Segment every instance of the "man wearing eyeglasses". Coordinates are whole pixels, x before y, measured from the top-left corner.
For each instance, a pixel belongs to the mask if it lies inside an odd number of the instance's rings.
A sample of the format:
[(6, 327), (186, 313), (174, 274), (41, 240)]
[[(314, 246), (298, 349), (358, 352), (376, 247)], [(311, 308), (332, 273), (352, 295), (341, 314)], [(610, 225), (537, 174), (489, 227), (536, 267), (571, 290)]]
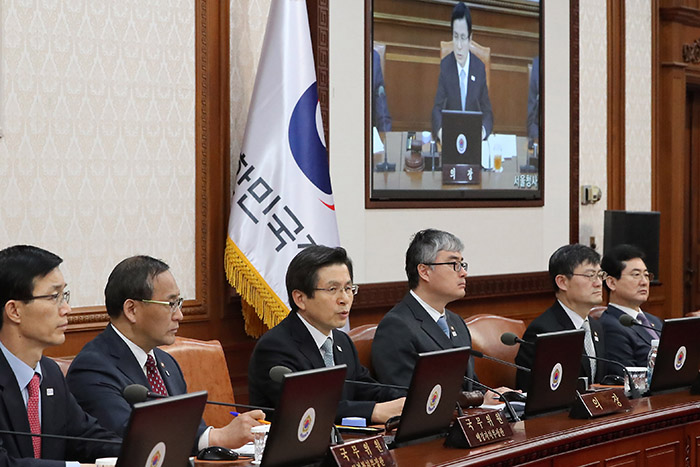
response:
[[(355, 346), (347, 335), (339, 329), (345, 325), (358, 287), (354, 285), (352, 263), (342, 247), (309, 246), (296, 255), (289, 264), (286, 276), (286, 286), (291, 310), (287, 317), (261, 337), (256, 346), (249, 363), (249, 390), (251, 403), (260, 406), (276, 407), (281, 394), (281, 383), (271, 380), (269, 373), (273, 366), (284, 366), (293, 371), (302, 371), (342, 364), (348, 365), (346, 379), (374, 383), (367, 369), (360, 364)], [(360, 384), (345, 384), (336, 416), (338, 422), (344, 417), (361, 417), (372, 423), (383, 423), (393, 416), (400, 415), (403, 407), (405, 391)]]
[(43, 355), (44, 349), (64, 343), (68, 320), (70, 294), (59, 266), (63, 260), (51, 252), (33, 246), (19, 245), (0, 250), (0, 303), (2, 307), (0, 314), (0, 430), (90, 438), (118, 442), (114, 444), (0, 434), (0, 465), (43, 466), (65, 466), (92, 465), (78, 462), (93, 462), (97, 458), (119, 455), (121, 439), (117, 435), (102, 428), (95, 419), (84, 412), (69, 391), (61, 371), (55, 362)]
[[(522, 338), (529, 342), (535, 342), (537, 334), (567, 330), (584, 329), (585, 333), (584, 344), (585, 353), (590, 356), (605, 357), (605, 350), (603, 331), (599, 322), (588, 318), (591, 308), (602, 302), (602, 285), (607, 274), (600, 268), (600, 255), (594, 250), (584, 245), (576, 244), (564, 246), (556, 250), (549, 259), (549, 275), (555, 290), (556, 302), (528, 326)], [(588, 378), (589, 383), (599, 382), (605, 375), (606, 368), (604, 363), (583, 356), (580, 375)], [(515, 362), (527, 368), (531, 368), (534, 357), (534, 346), (521, 344)], [(518, 370), (516, 377), (516, 385), (519, 389), (528, 390), (530, 373)]]
[[(140, 384), (157, 393), (167, 396), (179, 395), (188, 392), (185, 381), (178, 363), (166, 352), (156, 347), (174, 343), (179, 324), (183, 317), (180, 291), (167, 263), (147, 256), (134, 256), (124, 260), (116, 266), (110, 275), (105, 290), (105, 300), (110, 322), (102, 333), (86, 344), (71, 364), (67, 377), (69, 387), (82, 407), (102, 424), (120, 434), (125, 432), (132, 408), (122, 394), (125, 387), (132, 384)], [(208, 427), (201, 421), (193, 452), (209, 446), (239, 447), (252, 440), (250, 427), (261, 424), (256, 420), (265, 416), (260, 410), (239, 415), (223, 428)]]
[[(378, 325), (372, 346), (372, 365), (379, 382), (409, 386), (419, 353), (471, 346), (471, 338), (468, 328), (460, 316), (445, 308), (449, 303), (464, 297), (466, 291), (467, 265), (462, 256), (464, 246), (461, 240), (450, 233), (428, 228), (415, 234), (407, 250), (405, 268), (410, 290), (403, 299), (384, 316)], [(465, 374), (468, 378), (477, 379), (471, 357)], [(462, 387), (468, 391), (481, 389), (466, 380)], [(496, 395), (490, 392), (485, 395), (488, 402), (495, 402)], [(500, 388), (499, 392), (511, 390), (507, 388)]]
[[(663, 323), (659, 318), (641, 310), (641, 305), (647, 301), (653, 276), (646, 267), (644, 253), (635, 246), (623, 244), (613, 248), (602, 258), (601, 267), (608, 274), (603, 286), (609, 291), (609, 304), (599, 321), (603, 328), (606, 345), (606, 358), (620, 362), (626, 366), (646, 367), (652, 339), (658, 339), (659, 334), (653, 330), (640, 326), (624, 327), (619, 320), (620, 316), (627, 314), (641, 323), (661, 331)], [(610, 373), (624, 376), (621, 369), (611, 365)]]

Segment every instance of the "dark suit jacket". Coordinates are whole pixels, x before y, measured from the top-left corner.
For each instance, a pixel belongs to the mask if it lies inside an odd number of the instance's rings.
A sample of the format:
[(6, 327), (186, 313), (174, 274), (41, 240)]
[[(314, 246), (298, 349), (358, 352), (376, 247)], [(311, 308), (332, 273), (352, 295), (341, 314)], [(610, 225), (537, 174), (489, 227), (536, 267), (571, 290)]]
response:
[[(289, 367), (293, 372), (325, 367), (324, 362), (312, 336), (295, 312), (291, 312), (284, 320), (261, 337), (256, 345), (249, 363), (249, 391), (251, 404), (259, 406), (276, 407), (281, 395), (281, 384), (270, 380), (269, 373), (271, 368), (278, 365)], [(337, 420), (350, 416), (363, 417), (369, 420), (376, 402), (391, 400), (405, 395), (405, 391), (346, 383), (342, 395), (337, 412)], [(335, 364), (347, 364), (346, 379), (360, 381), (374, 382), (367, 369), (360, 364), (354, 344), (343, 331), (333, 330), (333, 347)]]
[[(439, 79), (432, 114), (433, 135), (437, 138), (438, 131), (442, 125), (442, 110), (462, 110), (457, 63), (453, 52), (441, 60)], [(489, 97), (484, 63), (470, 51), (469, 72), (467, 76), (467, 94), (465, 110), (470, 111), (481, 111), (483, 115), (483, 126), (486, 132), (486, 138), (493, 131), (493, 115)]]
[(539, 78), (540, 68), (540, 61), (539, 56), (533, 58), (532, 68), (529, 85), (528, 99), (527, 118), (528, 137), (531, 143), (534, 139), (539, 139), (539, 122), (540, 110), (539, 106), (540, 94), (540, 82)]
[[(409, 386), (411, 381), (418, 354), (419, 353), (471, 346), (471, 336), (462, 318), (449, 310), (445, 311), (448, 326), (456, 332), (457, 336), (449, 339), (418, 301), (409, 293), (383, 317), (377, 328), (372, 346), (372, 367), (379, 381), (383, 383)], [(471, 357), (465, 372), (466, 376), (475, 379), (473, 359)], [(470, 382), (463, 385), (465, 390), (472, 390)]]
[[(147, 378), (133, 354), (124, 341), (117, 334), (109, 324), (103, 332), (87, 343), (73, 361), (68, 372), (66, 379), (71, 391), (83, 409), (98, 419), (99, 423), (123, 436), (126, 429), (132, 408), (122, 394), (125, 387), (131, 384), (140, 384), (150, 389)], [(169, 395), (179, 395), (187, 392), (187, 387), (181, 370), (177, 362), (167, 353), (157, 348), (153, 350), (159, 369)], [(197, 435), (199, 437), (207, 427), (202, 420)]]
[[(50, 358), (42, 357), (41, 364), (43, 378), (41, 386), (41, 425), (42, 433), (122, 441), (117, 435), (102, 428), (95, 419), (84, 412), (70, 393), (60, 369)], [(96, 458), (119, 456), (120, 445), (95, 442), (74, 441), (42, 438), (42, 459), (34, 459), (31, 438), (26, 436), (0, 435), (0, 466), (65, 467), (65, 459), (92, 463)], [(0, 351), (0, 429), (26, 432), (30, 431), (27, 413), (15, 376), (4, 355)]]
[[(537, 334), (575, 329), (574, 325), (558, 301), (554, 304), (528, 326), (522, 338), (529, 342), (535, 342)], [(605, 358), (605, 348), (603, 331), (601, 326), (595, 319), (589, 319), (590, 325), (597, 357)], [(531, 369), (534, 358), (534, 346), (521, 344), (514, 363)], [(525, 391), (529, 390), (529, 383), (530, 373), (518, 370), (516, 376), (516, 387)], [(582, 357), (580, 376), (587, 376), (591, 383), (591, 371), (590, 360), (586, 357)], [(602, 361), (596, 361), (596, 377), (594, 382), (600, 382), (607, 373), (607, 367)]]
[[(601, 315), (599, 322), (603, 329), (606, 345), (606, 358), (617, 361), (626, 366), (646, 367), (652, 338), (645, 328), (639, 326), (625, 327), (619, 322), (619, 318), (625, 312), (609, 304), (606, 311)], [(657, 330), (661, 331), (663, 323), (660, 319), (645, 312), (646, 317)], [(609, 373), (624, 376), (621, 368), (609, 364)]]
[(392, 125), (392, 119), (388, 109), (386, 94), (382, 70), (380, 57), (377, 51), (373, 51), (373, 79), (372, 83), (373, 89), (373, 124), (379, 132), (386, 132), (391, 131)]

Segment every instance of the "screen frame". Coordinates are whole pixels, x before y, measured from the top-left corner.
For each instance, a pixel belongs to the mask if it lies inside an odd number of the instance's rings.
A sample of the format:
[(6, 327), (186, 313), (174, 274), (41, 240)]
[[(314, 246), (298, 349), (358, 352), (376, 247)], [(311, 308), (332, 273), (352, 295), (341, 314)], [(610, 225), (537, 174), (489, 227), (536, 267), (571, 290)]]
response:
[[(545, 187), (544, 168), (545, 158), (544, 139), (544, 79), (540, 78), (540, 96), (539, 155), (538, 180), (539, 188), (535, 190), (503, 190), (499, 189), (479, 190), (417, 190), (413, 191), (381, 190), (381, 194), (373, 193), (372, 182), (373, 170), (372, 137), (372, 80), (374, 9), (374, 0), (365, 0), (365, 144), (365, 205), (366, 209), (423, 208), (465, 208), (506, 207), (544, 207), (544, 191)], [(544, 0), (540, 0), (539, 40), (540, 76), (544, 76), (545, 61), (544, 50)], [(445, 3), (435, 0), (413, 0), (419, 2), (441, 4)], [(515, 4), (525, 3), (518, 0), (509, 0)]]

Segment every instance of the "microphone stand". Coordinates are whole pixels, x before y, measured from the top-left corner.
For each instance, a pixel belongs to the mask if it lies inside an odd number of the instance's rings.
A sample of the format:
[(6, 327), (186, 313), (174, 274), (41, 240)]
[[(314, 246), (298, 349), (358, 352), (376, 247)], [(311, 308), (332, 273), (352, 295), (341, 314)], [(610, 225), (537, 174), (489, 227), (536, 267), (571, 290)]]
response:
[(503, 360), (484, 354), (483, 353), (473, 349), (470, 349), (470, 355), (475, 356), (473, 357), (481, 358), (499, 363), (505, 365), (515, 368), (519, 370), (527, 372), (531, 372), (531, 369), (525, 367), (520, 365)]
[(500, 396), (507, 408), (513, 422), (517, 422), (521, 421), (517, 414), (515, 410), (507, 399), (503, 395), (503, 394), (471, 378), (464, 376), (464, 379), (485, 389), (493, 392)]

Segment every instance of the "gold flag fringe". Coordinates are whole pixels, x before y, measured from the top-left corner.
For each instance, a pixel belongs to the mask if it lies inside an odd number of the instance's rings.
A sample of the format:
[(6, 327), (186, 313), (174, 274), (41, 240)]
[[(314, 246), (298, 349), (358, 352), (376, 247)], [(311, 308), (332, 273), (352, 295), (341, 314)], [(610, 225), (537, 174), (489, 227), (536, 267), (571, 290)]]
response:
[(245, 321), (245, 331), (249, 336), (258, 338), (268, 329), (273, 327), (283, 320), (289, 312), (287, 306), (279, 299), (266, 282), (231, 239), (227, 236), (224, 259), (227, 278), (229, 282), (238, 292), (245, 302), (242, 308)]

